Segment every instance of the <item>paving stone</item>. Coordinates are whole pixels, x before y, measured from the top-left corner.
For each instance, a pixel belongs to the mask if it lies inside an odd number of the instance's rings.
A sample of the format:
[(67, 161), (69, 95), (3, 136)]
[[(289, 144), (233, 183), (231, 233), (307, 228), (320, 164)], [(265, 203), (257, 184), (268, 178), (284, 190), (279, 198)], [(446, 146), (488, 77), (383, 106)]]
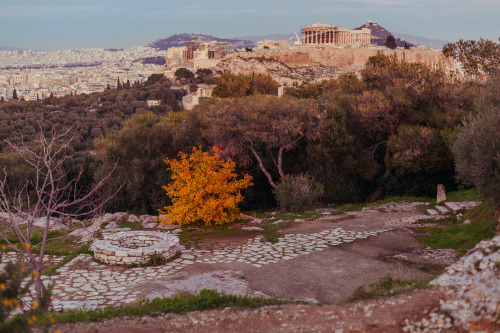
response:
[(446, 214), (450, 213), (450, 210), (444, 206), (435, 206), (435, 209), (441, 214)]

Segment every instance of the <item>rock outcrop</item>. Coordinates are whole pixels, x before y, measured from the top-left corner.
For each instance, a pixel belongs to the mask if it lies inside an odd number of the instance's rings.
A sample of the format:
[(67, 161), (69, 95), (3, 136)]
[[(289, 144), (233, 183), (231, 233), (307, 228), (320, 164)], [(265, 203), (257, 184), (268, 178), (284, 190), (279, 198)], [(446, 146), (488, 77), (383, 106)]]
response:
[(418, 62), (424, 64), (433, 69), (441, 68), (448, 71), (456, 70), (452, 59), (444, 56), (441, 51), (430, 49), (392, 50), (381, 48), (351, 48), (317, 47), (313, 48), (301, 47), (286, 50), (270, 50), (254, 52), (240, 52), (227, 55), (214, 69), (218, 73), (229, 71), (235, 73), (251, 74), (256, 73), (268, 73), (276, 80), (281, 83), (290, 85), (295, 82), (300, 83), (304, 81), (320, 81), (333, 78), (345, 72), (358, 72), (365, 64), (370, 56), (375, 56), (379, 52), (386, 55), (395, 55), (399, 59), (409, 62)]

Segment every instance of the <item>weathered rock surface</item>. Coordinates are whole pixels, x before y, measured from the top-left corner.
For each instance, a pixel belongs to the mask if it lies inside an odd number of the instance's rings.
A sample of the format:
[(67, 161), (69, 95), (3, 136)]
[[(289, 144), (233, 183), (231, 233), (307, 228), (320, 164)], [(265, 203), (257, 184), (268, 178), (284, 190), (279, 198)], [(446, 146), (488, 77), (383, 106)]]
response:
[(254, 52), (246, 52), (234, 53), (227, 56), (213, 69), (220, 73), (227, 71), (246, 74), (257, 73), (268, 73), (276, 80), (282, 84), (286, 83), (290, 85), (295, 82), (312, 81), (318, 81), (334, 78), (345, 72), (358, 72), (366, 63), (369, 57), (374, 56), (379, 52), (388, 55), (395, 55), (398, 59), (410, 62), (416, 62), (424, 64), (433, 69), (441, 68), (445, 70), (455, 70), (455, 65), (452, 59), (444, 56), (440, 50), (429, 49), (395, 50), (371, 48), (350, 48), (318, 47), (310, 48), (303, 47), (287, 50), (270, 50)]

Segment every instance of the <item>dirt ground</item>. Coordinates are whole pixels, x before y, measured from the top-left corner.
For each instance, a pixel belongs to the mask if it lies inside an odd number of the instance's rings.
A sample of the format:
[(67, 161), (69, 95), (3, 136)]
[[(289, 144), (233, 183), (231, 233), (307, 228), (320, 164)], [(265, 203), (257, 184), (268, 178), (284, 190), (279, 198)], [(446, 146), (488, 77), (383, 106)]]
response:
[[(404, 295), (341, 305), (299, 305), (267, 306), (255, 309), (242, 309), (226, 308), (201, 312), (197, 311), (183, 315), (171, 314), (152, 317), (118, 318), (95, 323), (57, 325), (61, 332), (101, 332), (118, 333), (155, 332), (401, 332), (404, 326), (409, 322), (419, 321), (426, 317), (430, 311), (437, 311), (439, 307), (439, 300), (445, 297), (444, 293), (435, 289), (414, 291)], [(445, 329), (440, 332), (458, 332), (453, 329)]]

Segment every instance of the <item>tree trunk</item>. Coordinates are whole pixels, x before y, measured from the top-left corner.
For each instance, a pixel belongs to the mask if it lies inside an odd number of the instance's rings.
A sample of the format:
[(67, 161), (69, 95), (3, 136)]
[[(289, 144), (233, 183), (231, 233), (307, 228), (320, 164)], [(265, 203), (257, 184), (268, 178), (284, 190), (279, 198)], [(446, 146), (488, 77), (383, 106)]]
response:
[(253, 147), (249, 147), (249, 149), (250, 149), (257, 160), (260, 168), (261, 170), (267, 178), (270, 185), (276, 190), (277, 188), (277, 186), (272, 179), (271, 175), (270, 174), (265, 168), (263, 164), (262, 160)]
[[(388, 149), (386, 146), (386, 150), (384, 158), (385, 171), (381, 179), (381, 180), (385, 180), (386, 179), (390, 176), (391, 172), (390, 158), (390, 154)], [(366, 202), (369, 203), (377, 201), (382, 195), (383, 193), (383, 186), (379, 185), (377, 189), (367, 198)]]

